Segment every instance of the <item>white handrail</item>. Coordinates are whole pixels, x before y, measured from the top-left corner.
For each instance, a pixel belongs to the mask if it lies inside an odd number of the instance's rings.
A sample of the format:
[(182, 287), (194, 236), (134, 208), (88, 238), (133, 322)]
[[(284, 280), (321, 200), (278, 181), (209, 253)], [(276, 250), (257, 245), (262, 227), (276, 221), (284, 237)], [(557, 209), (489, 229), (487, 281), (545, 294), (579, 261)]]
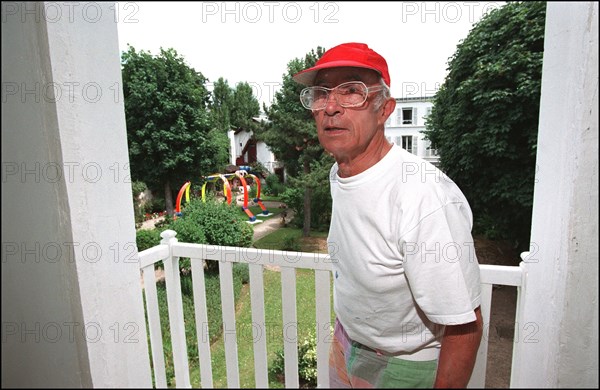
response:
[[(149, 326), (156, 385), (161, 388), (166, 384), (164, 362), (161, 355), (162, 343), (158, 313), (158, 301), (154, 279), (154, 264), (160, 261), (165, 263), (167, 289), (171, 334), (173, 342), (176, 382), (178, 387), (189, 387), (189, 368), (185, 346), (185, 333), (182, 310), (181, 289), (177, 263), (180, 257), (192, 258), (193, 287), (202, 387), (208, 388), (213, 386), (209, 339), (207, 330), (206, 301), (203, 267), (203, 261), (219, 261), (223, 318), (227, 339), (225, 343), (228, 387), (239, 387), (238, 357), (232, 284), (232, 263), (238, 262), (250, 264), (251, 304), (253, 326), (264, 326), (264, 288), (262, 272), (264, 266), (281, 266), (282, 288), (282, 317), (283, 325), (297, 322), (295, 268), (315, 270), (317, 355), (317, 386), (325, 389), (329, 384), (329, 365), (328, 352), (330, 340), (331, 309), (330, 305), (331, 261), (329, 256), (325, 254), (271, 250), (184, 243), (176, 242), (175, 232), (167, 230), (163, 234), (162, 244), (139, 253), (140, 263), (146, 287), (146, 297), (149, 315)], [(493, 285), (517, 286), (517, 324), (520, 314), (518, 309), (523, 287), (523, 268), (518, 266), (480, 265), (482, 288), (482, 315), (484, 322), (484, 331), (474, 371), (468, 387), (485, 387), (489, 326)], [(286, 387), (299, 387), (298, 373), (297, 334), (284, 338), (285, 369)], [(255, 378), (257, 387), (268, 387), (268, 366), (265, 339), (259, 336), (254, 342)], [(513, 367), (519, 362), (513, 355)], [(289, 332), (294, 332), (296, 328), (285, 330)]]

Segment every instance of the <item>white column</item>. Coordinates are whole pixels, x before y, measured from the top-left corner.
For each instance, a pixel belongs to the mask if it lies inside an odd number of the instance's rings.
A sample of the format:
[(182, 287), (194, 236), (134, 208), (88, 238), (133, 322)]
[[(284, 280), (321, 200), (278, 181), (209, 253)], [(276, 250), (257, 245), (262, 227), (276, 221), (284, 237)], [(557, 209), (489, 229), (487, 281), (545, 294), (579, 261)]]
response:
[(526, 287), (522, 311), (525, 316), (517, 328), (514, 361), (511, 385), (519, 387), (598, 387), (598, 4), (590, 2), (570, 3), (547, 2), (547, 10), (536, 175), (530, 255), (525, 261)]
[(2, 385), (12, 387), (151, 387), (151, 380), (140, 276), (135, 244), (135, 230), (129, 168), (117, 29), (113, 3), (6, 3), (2, 2), (2, 83), (3, 87), (2, 118), (2, 149), (3, 171), (2, 200), (2, 327)]

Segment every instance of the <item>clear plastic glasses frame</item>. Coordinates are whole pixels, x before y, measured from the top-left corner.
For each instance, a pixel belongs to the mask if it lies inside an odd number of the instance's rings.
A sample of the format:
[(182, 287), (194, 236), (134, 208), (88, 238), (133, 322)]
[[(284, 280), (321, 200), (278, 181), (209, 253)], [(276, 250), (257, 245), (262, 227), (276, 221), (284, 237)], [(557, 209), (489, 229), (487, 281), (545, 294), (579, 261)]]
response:
[(303, 89), (300, 94), (300, 100), (303, 106), (310, 110), (316, 111), (324, 109), (327, 105), (331, 93), (333, 93), (337, 104), (344, 108), (357, 107), (362, 106), (366, 101), (370, 92), (380, 91), (385, 88), (381, 85), (368, 87), (361, 81), (349, 81), (341, 84), (333, 88), (329, 88), (317, 86), (308, 87)]

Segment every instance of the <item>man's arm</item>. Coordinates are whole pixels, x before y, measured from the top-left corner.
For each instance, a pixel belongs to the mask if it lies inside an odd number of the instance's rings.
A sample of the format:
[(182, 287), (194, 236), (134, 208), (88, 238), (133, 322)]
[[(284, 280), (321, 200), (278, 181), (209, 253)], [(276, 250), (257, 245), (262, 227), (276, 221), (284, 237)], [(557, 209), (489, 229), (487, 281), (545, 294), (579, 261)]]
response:
[(466, 388), (471, 376), (475, 362), (483, 331), (483, 321), (481, 315), (481, 310), (478, 306), (475, 310), (476, 320), (470, 323), (458, 325), (446, 326), (444, 334), (441, 343), (441, 347), (436, 378), (434, 388)]

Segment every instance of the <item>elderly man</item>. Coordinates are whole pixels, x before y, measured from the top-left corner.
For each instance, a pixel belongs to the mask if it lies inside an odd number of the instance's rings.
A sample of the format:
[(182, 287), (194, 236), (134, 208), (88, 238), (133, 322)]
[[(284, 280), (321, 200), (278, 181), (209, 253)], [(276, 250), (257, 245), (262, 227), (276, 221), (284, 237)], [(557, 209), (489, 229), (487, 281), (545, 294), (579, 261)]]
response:
[(304, 107), (312, 111), (320, 143), (336, 160), (330, 174), (333, 211), (328, 240), (334, 271), (334, 306), (336, 321), (330, 355), (330, 386), (336, 387), (465, 387), (471, 375), (482, 334), (482, 322), (480, 310), (480, 276), (471, 233), (472, 215), (468, 202), (456, 184), (431, 164), (388, 142), (384, 134), (384, 123), (395, 110), (396, 100), (390, 97), (390, 77), (385, 59), (366, 45), (359, 43), (345, 43), (328, 50), (314, 66), (293, 76), (296, 81), (307, 86), (301, 93), (300, 99)]

